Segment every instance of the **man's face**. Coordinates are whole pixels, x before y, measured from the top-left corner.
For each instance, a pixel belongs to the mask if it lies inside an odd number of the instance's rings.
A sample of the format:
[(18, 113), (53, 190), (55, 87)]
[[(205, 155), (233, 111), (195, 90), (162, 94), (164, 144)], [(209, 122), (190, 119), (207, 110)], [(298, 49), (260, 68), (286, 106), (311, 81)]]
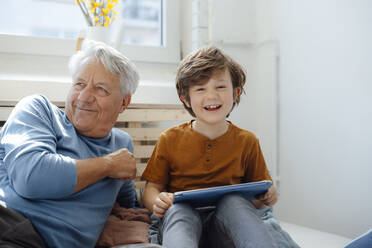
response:
[(119, 113), (123, 112), (129, 103), (131, 98), (130, 94), (124, 96), (122, 95), (118, 76), (113, 75), (105, 70), (104, 66), (100, 62), (92, 61), (84, 65), (83, 69), (76, 76), (68, 95), (65, 109), (67, 117), (74, 126), (77, 131), (81, 134), (89, 137), (93, 137), (97, 138), (106, 136), (109, 133), (118, 117)]

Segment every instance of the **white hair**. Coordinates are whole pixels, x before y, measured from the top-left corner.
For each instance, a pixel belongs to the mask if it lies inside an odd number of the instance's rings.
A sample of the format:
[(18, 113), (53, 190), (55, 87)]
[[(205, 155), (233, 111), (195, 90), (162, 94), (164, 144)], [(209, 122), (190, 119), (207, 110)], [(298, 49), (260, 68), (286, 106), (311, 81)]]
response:
[(92, 60), (99, 61), (101, 62), (106, 70), (114, 75), (118, 75), (119, 77), (121, 90), (123, 95), (129, 94), (133, 95), (137, 88), (139, 81), (139, 75), (136, 66), (126, 57), (118, 51), (110, 46), (104, 43), (91, 40), (84, 40), (82, 47), (78, 52), (71, 56), (69, 63), (69, 71), (74, 81), (78, 73), (86, 63)]

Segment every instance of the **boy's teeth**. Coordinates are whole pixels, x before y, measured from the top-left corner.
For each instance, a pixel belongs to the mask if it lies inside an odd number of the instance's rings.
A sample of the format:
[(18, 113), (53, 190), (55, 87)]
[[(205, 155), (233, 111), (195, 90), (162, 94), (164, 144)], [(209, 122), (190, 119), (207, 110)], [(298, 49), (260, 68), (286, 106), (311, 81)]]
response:
[(210, 105), (205, 107), (208, 109), (215, 109), (219, 107), (219, 105)]

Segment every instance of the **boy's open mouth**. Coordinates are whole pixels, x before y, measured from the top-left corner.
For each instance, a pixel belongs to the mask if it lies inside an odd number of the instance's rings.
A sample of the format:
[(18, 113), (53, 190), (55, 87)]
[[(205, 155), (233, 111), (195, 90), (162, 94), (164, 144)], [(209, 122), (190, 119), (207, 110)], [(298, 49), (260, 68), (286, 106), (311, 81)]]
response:
[(205, 106), (204, 109), (210, 111), (216, 110), (220, 108), (221, 108), (222, 105), (207, 105), (209, 106)]

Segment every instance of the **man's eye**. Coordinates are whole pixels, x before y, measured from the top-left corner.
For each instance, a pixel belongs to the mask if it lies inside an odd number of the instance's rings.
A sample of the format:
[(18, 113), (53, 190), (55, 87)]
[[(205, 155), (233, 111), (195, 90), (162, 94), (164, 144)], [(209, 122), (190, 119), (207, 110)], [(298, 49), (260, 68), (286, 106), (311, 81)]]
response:
[(82, 82), (77, 82), (73, 85), (77, 88), (82, 88), (84, 85), (84, 83)]
[(104, 96), (110, 95), (109, 94), (109, 93), (105, 88), (101, 87), (97, 87), (97, 92), (98, 90), (99, 95)]

